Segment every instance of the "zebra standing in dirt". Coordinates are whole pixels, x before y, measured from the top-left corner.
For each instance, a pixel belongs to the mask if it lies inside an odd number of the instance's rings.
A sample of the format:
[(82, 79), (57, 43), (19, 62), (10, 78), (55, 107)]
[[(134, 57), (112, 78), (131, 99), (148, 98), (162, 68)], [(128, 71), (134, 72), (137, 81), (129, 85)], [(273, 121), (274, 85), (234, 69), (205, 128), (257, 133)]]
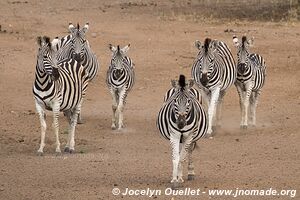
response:
[(263, 86), (264, 86), (266, 73), (266, 66), (265, 61), (262, 56), (258, 54), (250, 53), (250, 47), (253, 43), (254, 39), (253, 38), (249, 39), (245, 36), (242, 37), (241, 43), (235, 35), (233, 38), (234, 47), (235, 45), (237, 48), (237, 56), (238, 60), (237, 67), (237, 79), (235, 83), (239, 96), (240, 100), (241, 113), (242, 117), (240, 126), (244, 129), (248, 127), (248, 117), (249, 103), (250, 105), (250, 115), (249, 124), (255, 127), (256, 123), (256, 109), (258, 97)]
[[(85, 68), (88, 73), (89, 81), (93, 80), (97, 74), (99, 69), (99, 64), (98, 60), (96, 56), (93, 52), (87, 39), (85, 35), (89, 28), (89, 23), (86, 23), (81, 30), (78, 23), (76, 28), (71, 22), (69, 28), (70, 34), (60, 39), (57, 38), (52, 41), (52, 44), (57, 52), (57, 60), (60, 61), (71, 58), (75, 59), (78, 62)], [(82, 123), (81, 114), (79, 115), (78, 123)]]
[(193, 64), (191, 73), (193, 78), (201, 90), (201, 94), (208, 105), (208, 120), (209, 124), (208, 129), (208, 135), (212, 137), (213, 126), (220, 126), (221, 112), (222, 101), (227, 89), (235, 82), (236, 78), (236, 68), (234, 60), (231, 52), (227, 45), (223, 41), (213, 40), (206, 38), (202, 46), (200, 41), (196, 41), (195, 45), (199, 52), (196, 59)]
[(173, 174), (171, 182), (173, 188), (178, 188), (183, 181), (183, 175), (182, 168), (183, 162), (188, 156), (188, 180), (192, 180), (194, 177), (194, 167), (192, 163), (192, 152), (194, 149), (196, 141), (202, 137), (204, 137), (207, 131), (207, 116), (199, 101), (200, 95), (198, 91), (192, 87), (194, 82), (190, 80), (187, 84), (184, 77), (186, 76), (180, 75), (178, 83), (176, 81), (172, 81), (172, 88), (166, 93), (163, 105), (159, 112), (157, 120), (157, 126), (161, 134), (165, 139), (169, 140), (172, 148)]
[(77, 118), (81, 108), (82, 100), (88, 87), (88, 75), (84, 68), (75, 60), (71, 59), (67, 59), (59, 63), (57, 62), (56, 57), (50, 42), (50, 37), (38, 37), (38, 43), (39, 47), (38, 51), (34, 85), (33, 88), (33, 92), (35, 99), (36, 109), (39, 115), (41, 126), (41, 141), (38, 153), (42, 156), (45, 143), (46, 124), (45, 117), (45, 110), (52, 110), (53, 114), (53, 126), (56, 137), (56, 152), (60, 154), (59, 128), (59, 124), (58, 120), (60, 111), (63, 111), (69, 120), (68, 140), (65, 148), (65, 152), (73, 153), (75, 144), (75, 129), (77, 122)]
[(114, 129), (118, 128), (119, 130), (124, 127), (123, 120), (123, 111), (126, 100), (127, 94), (132, 88), (134, 84), (135, 76), (134, 69), (132, 61), (126, 54), (128, 52), (130, 44), (120, 49), (119, 45), (116, 47), (110, 44), (109, 47), (113, 54), (109, 68), (107, 72), (106, 82), (112, 96), (113, 102), (112, 108), (113, 112), (112, 120), (112, 124), (111, 128)]

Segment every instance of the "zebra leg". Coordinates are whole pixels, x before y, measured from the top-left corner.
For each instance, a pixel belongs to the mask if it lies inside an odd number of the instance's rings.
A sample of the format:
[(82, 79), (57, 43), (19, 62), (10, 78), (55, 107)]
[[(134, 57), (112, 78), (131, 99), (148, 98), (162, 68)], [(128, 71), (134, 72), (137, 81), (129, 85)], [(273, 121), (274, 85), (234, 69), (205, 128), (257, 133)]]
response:
[(77, 124), (78, 115), (80, 112), (81, 106), (81, 102), (72, 112), (71, 118), (71, 122), (69, 126), (69, 134), (68, 132), (70, 140), (69, 143), (69, 153), (71, 153), (75, 152), (75, 128)]
[(223, 97), (225, 96), (225, 91), (221, 91), (220, 94), (218, 101), (217, 109), (216, 120), (217, 120), (215, 124), (217, 128), (221, 127), (222, 110), (223, 101)]
[(179, 187), (178, 178), (178, 173), (179, 161), (180, 157), (179, 153), (180, 135), (176, 135), (173, 133), (171, 133), (170, 138), (170, 143), (172, 150), (172, 154), (173, 170), (171, 184), (172, 182), (172, 188), (175, 189)]
[(244, 94), (244, 102), (243, 100), (244, 108), (244, 121), (241, 127), (243, 129), (247, 129), (248, 125), (248, 117), (249, 105), (249, 101), (252, 90), (252, 83), (247, 83), (245, 87), (246, 89), (245, 93)]
[(124, 127), (123, 120), (123, 113), (125, 102), (126, 96), (126, 92), (127, 92), (125, 88), (122, 88), (119, 94), (119, 103), (117, 108), (118, 120), (118, 128), (119, 130), (123, 128)]
[(250, 116), (249, 125), (255, 127), (256, 125), (256, 110), (257, 104), (259, 93), (259, 91), (254, 91), (256, 92), (252, 92), (250, 98)]
[(112, 96), (112, 112), (113, 110), (112, 119), (112, 123), (111, 127), (114, 131), (116, 128), (116, 111), (118, 103), (118, 101), (117, 94), (115, 90), (111, 89), (110, 91)]
[(190, 146), (188, 150), (188, 180), (194, 180), (195, 175), (193, 162), (192, 159), (192, 153), (195, 148), (196, 144), (196, 142), (193, 142)]
[(55, 102), (52, 107), (53, 113), (53, 124), (52, 124), (56, 138), (56, 153), (59, 154), (61, 153), (60, 147), (59, 134), (59, 120), (58, 122), (60, 110), (60, 104), (57, 102)]
[(207, 106), (209, 105), (210, 99), (211, 98), (209, 92), (208, 94), (205, 90), (201, 90), (201, 96)]
[(77, 124), (84, 124), (83, 120), (82, 119), (81, 112), (79, 113), (78, 114)]
[(244, 125), (244, 101), (245, 93), (242, 88), (240, 84), (236, 84), (237, 92), (238, 90), (239, 100), (240, 106), (241, 116), (241, 120), (240, 127), (242, 128)]
[(182, 145), (182, 148), (180, 150), (180, 156), (179, 165), (178, 182), (182, 183), (183, 182), (184, 182), (182, 175), (183, 174), (182, 171), (182, 166), (184, 162), (185, 161), (190, 149), (192, 145), (191, 145), (193, 137), (193, 134), (189, 134), (187, 138), (184, 138)]
[[(66, 145), (64, 149), (64, 152), (70, 152), (70, 143), (71, 137), (70, 139), (69, 128), (68, 130), (68, 134), (67, 141)], [(71, 124), (72, 118), (72, 113), (70, 110), (65, 112), (64, 113), (68, 120), (68, 123)]]
[(47, 125), (46, 126), (45, 114), (44, 110), (36, 101), (36, 109), (39, 115), (39, 117), (41, 125), (41, 137), (40, 146), (38, 150), (38, 155), (43, 155), (43, 149), (45, 145), (45, 136)]
[(220, 88), (217, 88), (215, 89), (211, 92), (211, 97), (208, 109), (208, 116), (209, 120), (208, 125), (208, 129), (207, 133), (210, 138), (212, 138), (212, 134), (213, 130), (212, 129), (213, 117), (215, 117), (216, 113), (216, 109), (218, 98), (219, 100)]
[[(178, 181), (179, 183), (183, 183), (184, 182), (183, 177), (183, 162), (182, 164), (181, 160), (179, 160), (178, 167)], [(181, 152), (183, 145), (181, 142), (179, 145), (179, 152)]]

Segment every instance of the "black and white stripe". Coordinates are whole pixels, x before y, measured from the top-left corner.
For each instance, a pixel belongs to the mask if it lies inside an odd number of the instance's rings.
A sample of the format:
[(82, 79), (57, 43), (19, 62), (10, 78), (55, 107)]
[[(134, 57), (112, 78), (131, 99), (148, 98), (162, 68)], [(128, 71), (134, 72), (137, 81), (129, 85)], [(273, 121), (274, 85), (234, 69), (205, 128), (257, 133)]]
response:
[(191, 155), (196, 141), (205, 136), (208, 126), (206, 113), (202, 107), (200, 101), (200, 94), (196, 89), (192, 88), (193, 84), (193, 80), (186, 84), (185, 77), (186, 76), (180, 75), (178, 83), (177, 85), (177, 81), (172, 81), (172, 88), (166, 92), (163, 105), (159, 112), (157, 120), (157, 126), (161, 135), (166, 139), (169, 140), (172, 148), (173, 172), (173, 177), (171, 182), (175, 188), (179, 183), (183, 182), (182, 173), (182, 164), (187, 155), (189, 160), (188, 167), (188, 179), (192, 179), (194, 176), (194, 168), (192, 162)]
[[(88, 73), (89, 81), (92, 81), (96, 76), (98, 72), (99, 68), (99, 64), (98, 60), (96, 56), (93, 52), (90, 46), (88, 41), (85, 36), (89, 28), (89, 23), (86, 23), (84, 27), (81, 29), (78, 23), (76, 28), (71, 22), (69, 28), (70, 34), (60, 39), (57, 38), (52, 41), (52, 45), (53, 45), (56, 52), (56, 59), (59, 61), (64, 61), (62, 60), (73, 58), (83, 66)], [(82, 123), (81, 115), (79, 112), (78, 123)]]
[(201, 90), (201, 94), (208, 105), (208, 116), (209, 120), (208, 134), (211, 135), (213, 126), (220, 125), (221, 111), (222, 101), (227, 89), (235, 82), (237, 74), (236, 73), (236, 68), (234, 59), (230, 50), (224, 42), (207, 38), (202, 46), (199, 41), (195, 41), (195, 45), (199, 51), (196, 59), (192, 67), (192, 76), (198, 86)]
[(117, 129), (115, 128), (121, 129), (123, 126), (123, 111), (126, 100), (127, 95), (134, 85), (135, 75), (134, 69), (132, 61), (126, 54), (129, 49), (130, 44), (121, 49), (120, 50), (119, 44), (116, 48), (110, 44), (109, 47), (113, 54), (109, 68), (107, 72), (106, 81), (108, 87), (112, 96), (113, 102), (112, 108), (113, 112), (112, 121), (112, 129)]
[[(241, 124), (241, 128), (247, 128), (248, 124), (248, 117), (249, 119), (249, 124), (255, 127), (256, 123), (256, 109), (258, 97), (265, 82), (266, 70), (266, 66), (265, 61), (261, 55), (253, 53), (250, 53), (250, 46), (252, 46), (254, 40), (253, 38), (249, 39), (245, 36), (242, 37), (241, 43), (235, 35), (233, 38), (233, 42), (237, 49), (237, 56), (238, 60), (237, 67), (237, 79), (235, 83), (240, 99), (241, 114), (242, 116)], [(248, 107), (250, 103), (250, 108)], [(250, 113), (248, 112), (250, 109)]]
[(57, 60), (59, 61), (63, 61), (61, 60), (72, 58), (78, 61), (85, 68), (88, 73), (89, 77), (89, 80), (93, 80), (97, 74), (99, 69), (99, 64), (98, 60), (96, 56), (93, 52), (88, 41), (85, 36), (89, 28), (89, 23), (86, 23), (84, 27), (81, 29), (78, 23), (76, 28), (71, 22), (69, 25), (69, 30), (71, 34), (68, 35), (60, 39), (57, 38), (52, 41), (52, 45), (54, 45), (55, 49), (57, 52)]
[(58, 63), (49, 39), (48, 37), (38, 37), (39, 51), (38, 49), (37, 61), (33, 91), (37, 112), (38, 112), (41, 124), (41, 140), (40, 147), (38, 151), (41, 155), (43, 153), (43, 149), (45, 145), (46, 121), (45, 120), (45, 110), (52, 110), (53, 114), (53, 126), (56, 137), (56, 152), (60, 154), (59, 127), (58, 119), (60, 111), (64, 112), (67, 116), (69, 120), (69, 135), (65, 151), (72, 152), (74, 151), (75, 141), (74, 142), (75, 129), (77, 122), (77, 118), (81, 108), (82, 100), (86, 92), (88, 84), (88, 75), (84, 68), (75, 60), (71, 59), (67, 59)]

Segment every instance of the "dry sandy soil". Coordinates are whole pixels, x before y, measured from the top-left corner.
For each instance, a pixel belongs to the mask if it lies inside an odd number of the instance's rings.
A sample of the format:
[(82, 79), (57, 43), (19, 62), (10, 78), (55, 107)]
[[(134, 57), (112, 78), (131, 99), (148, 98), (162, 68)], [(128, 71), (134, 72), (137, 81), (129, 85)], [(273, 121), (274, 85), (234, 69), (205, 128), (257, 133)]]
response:
[[(232, 21), (192, 19), (169, 11), (172, 7), (172, 0), (159, 4), (148, 1), (137, 1), (129, 4), (122, 1), (37, 1), (0, 1), (0, 21), (2, 28), (0, 35), (0, 158), (0, 199), (106, 199), (171, 199), (170, 196), (143, 197), (113, 196), (111, 192), (115, 186), (123, 191), (128, 187), (132, 189), (164, 189), (170, 186), (171, 172), (171, 163), (169, 143), (160, 137), (155, 125), (156, 117), (162, 102), (164, 93), (170, 86), (170, 81), (182, 73), (190, 77), (191, 64), (197, 52), (193, 45), (196, 39), (203, 41), (207, 37), (215, 38), (225, 41), (236, 54), (232, 44), (232, 34), (241, 35), (245, 33), (255, 37), (254, 51), (263, 55), (267, 63), (267, 81), (260, 99), (257, 112), (258, 124), (256, 128), (243, 131), (239, 129), (240, 116), (237, 93), (234, 86), (230, 88), (224, 101), (222, 126), (213, 140), (203, 139), (198, 142), (199, 147), (194, 153), (196, 177), (194, 181), (185, 182), (183, 186), (206, 191), (213, 189), (296, 189), (300, 192), (299, 132), (300, 110), (300, 23), (253, 22), (236, 20)], [(69, 21), (84, 23), (90, 21), (90, 29), (87, 36), (101, 63), (100, 73), (89, 86), (87, 97), (83, 107), (83, 114), (86, 124), (76, 126), (76, 154), (55, 156), (54, 135), (51, 128), (52, 114), (48, 113), (48, 130), (44, 157), (36, 156), (40, 138), (40, 127), (38, 117), (35, 112), (32, 90), (35, 69), (37, 46), (35, 38), (40, 35), (47, 35), (51, 37), (66, 35)], [(105, 84), (105, 76), (111, 55), (108, 47), (109, 43), (122, 45), (131, 44), (129, 53), (136, 66), (136, 83), (133, 90), (129, 95), (125, 111), (126, 128), (121, 132), (111, 130), (111, 98)], [(66, 140), (65, 130), (68, 124), (62, 114), (60, 122), (61, 141), (64, 147)], [(199, 197), (186, 196), (173, 199), (233, 199), (233, 197), (210, 197), (204, 194)], [(274, 197), (239, 197), (234, 199), (291, 199), (286, 196)], [(235, 32), (223, 32), (227, 29)], [(293, 199), (300, 199), (299, 194)]]

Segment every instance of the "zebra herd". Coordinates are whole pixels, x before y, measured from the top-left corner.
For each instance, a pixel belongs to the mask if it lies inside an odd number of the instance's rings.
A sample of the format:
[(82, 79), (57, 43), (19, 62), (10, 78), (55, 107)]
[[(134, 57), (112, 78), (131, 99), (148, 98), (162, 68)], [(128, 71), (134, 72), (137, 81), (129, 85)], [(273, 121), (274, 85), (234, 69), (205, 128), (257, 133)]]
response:
[[(239, 94), (242, 119), (240, 124), (243, 129), (247, 128), (249, 115), (249, 125), (255, 126), (256, 120), (256, 111), (257, 99), (265, 82), (266, 66), (264, 59), (258, 54), (249, 53), (254, 38), (248, 39), (245, 35), (240, 42), (235, 35), (232, 42), (237, 49), (237, 66), (229, 48), (224, 42), (217, 40), (205, 39), (203, 44), (199, 41), (195, 41), (195, 46), (199, 51), (192, 66), (191, 73), (193, 79), (187, 81), (184, 75), (180, 75), (178, 80), (171, 80), (171, 88), (165, 94), (164, 101), (157, 118), (157, 127), (162, 136), (170, 142), (172, 150), (173, 172), (171, 183), (173, 188), (178, 187), (183, 181), (183, 161), (188, 158), (188, 180), (192, 180), (195, 174), (192, 159), (192, 153), (196, 145), (196, 141), (203, 137), (213, 137), (212, 133), (220, 124), (222, 102), (227, 90), (234, 84)], [(38, 46), (37, 61), (33, 91), (35, 99), (36, 110), (39, 115), (41, 126), (41, 142), (37, 153), (42, 154), (45, 143), (45, 135), (46, 129), (45, 110), (53, 111), (53, 127), (56, 137), (56, 153), (61, 153), (60, 147), (58, 118), (61, 110), (69, 121), (68, 137), (64, 152), (73, 153), (75, 149), (75, 128), (78, 122), (81, 123), (81, 108), (89, 82), (93, 80), (99, 71), (99, 62), (93, 52), (85, 35), (90, 25), (86, 23), (83, 28), (69, 24), (70, 34), (61, 38), (56, 38), (51, 42), (49, 37), (37, 37)], [(106, 77), (106, 84), (112, 96), (112, 129), (123, 129), (123, 111), (128, 93), (133, 87), (135, 78), (134, 65), (132, 61), (127, 55), (130, 45), (121, 48), (110, 44), (109, 48), (112, 52), (112, 57)], [(202, 97), (208, 107), (207, 112), (202, 103)], [(199, 91), (194, 88), (194, 84), (198, 87)], [(250, 115), (247, 113), (250, 108)]]

